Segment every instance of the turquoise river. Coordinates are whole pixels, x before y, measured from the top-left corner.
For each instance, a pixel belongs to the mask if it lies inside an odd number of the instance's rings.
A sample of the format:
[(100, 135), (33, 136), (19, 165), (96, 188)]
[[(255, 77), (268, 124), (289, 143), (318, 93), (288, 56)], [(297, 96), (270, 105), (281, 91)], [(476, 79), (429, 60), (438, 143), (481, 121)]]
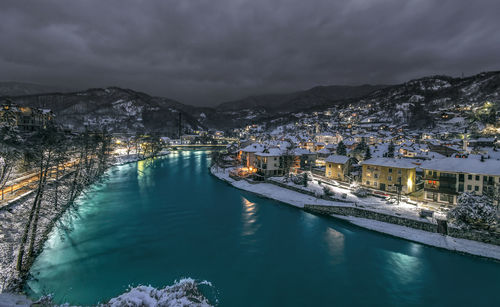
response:
[(149, 285), (160, 288), (170, 285), (185, 277), (212, 282), (213, 287), (202, 290), (212, 302), (222, 306), (390, 306), (496, 306), (500, 300), (500, 263), (491, 260), (460, 254), (419, 244), (363, 229), (336, 219), (311, 214), (287, 205), (236, 189), (209, 174), (210, 151), (180, 151), (161, 158), (111, 168), (103, 181), (95, 185), (79, 201), (78, 209), (69, 211), (54, 230), (31, 270), (33, 277), (25, 286), (32, 298), (52, 292), (56, 302), (84, 305), (93, 305), (121, 294), (130, 286)]

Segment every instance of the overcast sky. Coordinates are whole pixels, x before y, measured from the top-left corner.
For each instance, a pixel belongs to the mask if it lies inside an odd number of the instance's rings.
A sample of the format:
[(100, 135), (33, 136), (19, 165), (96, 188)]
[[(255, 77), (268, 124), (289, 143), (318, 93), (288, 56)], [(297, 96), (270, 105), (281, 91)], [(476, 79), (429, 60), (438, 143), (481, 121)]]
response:
[(254, 94), (287, 92), (305, 89), (317, 85), (346, 84), (388, 84), (433, 74), (468, 75), (483, 71), (500, 69), (500, 1), (466, 0), (204, 0), (155, 1), (126, 0), (64, 1), (36, 0), (0, 0), (0, 81), (21, 81), (78, 88), (117, 86), (130, 88), (196, 105), (209, 105)]

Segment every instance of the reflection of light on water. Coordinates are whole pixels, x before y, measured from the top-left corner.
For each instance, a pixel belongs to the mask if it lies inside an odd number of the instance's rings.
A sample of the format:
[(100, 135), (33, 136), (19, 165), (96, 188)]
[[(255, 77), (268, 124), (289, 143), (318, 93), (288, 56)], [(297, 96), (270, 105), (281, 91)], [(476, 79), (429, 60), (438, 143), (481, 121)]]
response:
[(256, 223), (257, 219), (257, 207), (255, 203), (251, 202), (245, 198), (243, 197), (242, 196), (243, 212), (242, 210), (243, 217), (242, 215), (243, 223), (243, 234), (244, 236), (248, 236), (252, 235), (257, 231), (259, 227)]
[(194, 155), (195, 153), (195, 157), (196, 163), (195, 164), (196, 172), (198, 173), (202, 171), (201, 166), (202, 165), (201, 161), (201, 157), (202, 157), (200, 152), (195, 152)]
[(410, 248), (411, 250), (412, 256), (416, 256), (420, 255), (420, 253), (422, 249), (422, 245), (414, 243), (409, 243), (411, 244)]
[(416, 279), (418, 279), (420, 274), (422, 265), (418, 257), (416, 257), (396, 252), (389, 252), (388, 262), (391, 267), (387, 269), (394, 271), (393, 272), (400, 283), (406, 284), (411, 282)]
[(332, 228), (327, 228), (325, 235), (325, 240), (328, 248), (328, 252), (331, 258), (330, 263), (333, 264), (338, 264), (344, 261), (344, 235)]
[(305, 226), (308, 230), (313, 227), (316, 222), (316, 221), (318, 218), (318, 217), (312, 214), (305, 212), (304, 212), (302, 221), (303, 221)]
[(154, 182), (152, 181), (152, 177), (150, 173), (151, 171), (151, 164), (155, 162), (151, 159), (144, 159), (146, 160), (141, 160), (137, 162), (137, 175), (138, 183), (141, 193), (146, 188), (150, 187), (154, 185)]

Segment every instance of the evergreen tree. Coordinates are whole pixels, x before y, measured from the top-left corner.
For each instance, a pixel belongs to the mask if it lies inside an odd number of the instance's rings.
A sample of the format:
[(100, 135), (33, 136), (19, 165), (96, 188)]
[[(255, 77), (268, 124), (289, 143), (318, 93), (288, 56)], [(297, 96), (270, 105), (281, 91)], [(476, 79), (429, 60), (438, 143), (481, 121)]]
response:
[(343, 141), (340, 141), (338, 144), (336, 151), (336, 154), (339, 155), (346, 156), (347, 154), (346, 146), (344, 145)]
[(371, 152), (369, 147), (367, 146), (365, 151), (364, 160), (367, 160), (371, 158)]
[(466, 228), (472, 226), (488, 228), (496, 225), (496, 209), (493, 203), (493, 199), (485, 195), (476, 195), (472, 193), (464, 192), (458, 197), (457, 206), (448, 212), (448, 219), (455, 223), (457, 226)]
[(496, 110), (493, 108), (491, 108), (489, 114), (488, 114), (486, 122), (489, 124), (495, 124), (496, 122)]
[(386, 156), (392, 158), (394, 157), (394, 153), (395, 149), (394, 143), (391, 141), (388, 147), (388, 151)]

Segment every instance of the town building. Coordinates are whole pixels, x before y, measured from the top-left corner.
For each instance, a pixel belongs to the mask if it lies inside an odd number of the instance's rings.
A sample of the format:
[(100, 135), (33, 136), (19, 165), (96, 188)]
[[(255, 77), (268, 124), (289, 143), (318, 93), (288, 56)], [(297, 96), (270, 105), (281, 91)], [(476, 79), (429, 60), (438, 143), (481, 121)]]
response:
[(47, 124), (53, 120), (54, 116), (53, 112), (48, 109), (41, 109), (29, 107), (24, 107), (11, 104), (3, 104), (0, 110), (0, 121), (12, 126), (17, 127), (20, 132), (31, 132), (46, 128)]
[(325, 176), (332, 179), (346, 182), (350, 181), (351, 168), (353, 164), (357, 163), (356, 159), (350, 157), (338, 155), (331, 155), (325, 159)]
[(238, 155), (239, 160), (240, 160), (242, 165), (246, 167), (252, 167), (255, 165), (256, 153), (258, 152), (262, 152), (265, 148), (265, 146), (261, 144), (257, 143), (253, 143), (241, 149)]
[(416, 173), (416, 165), (406, 159), (382, 158), (373, 158), (361, 162), (362, 168), (362, 185), (368, 188), (395, 193), (400, 192), (404, 194), (408, 194), (415, 191)]
[(459, 194), (463, 192), (470, 192), (478, 195), (500, 193), (500, 161), (492, 159), (486, 159), (482, 161), (476, 158), (444, 158), (424, 162), (421, 166), (424, 174), (424, 201), (449, 205), (456, 205)]
[(284, 173), (284, 164), (282, 150), (278, 148), (268, 148), (270, 149), (265, 149), (261, 152), (255, 152), (255, 160), (254, 165), (257, 170), (256, 174), (264, 177), (277, 176), (282, 176)]

